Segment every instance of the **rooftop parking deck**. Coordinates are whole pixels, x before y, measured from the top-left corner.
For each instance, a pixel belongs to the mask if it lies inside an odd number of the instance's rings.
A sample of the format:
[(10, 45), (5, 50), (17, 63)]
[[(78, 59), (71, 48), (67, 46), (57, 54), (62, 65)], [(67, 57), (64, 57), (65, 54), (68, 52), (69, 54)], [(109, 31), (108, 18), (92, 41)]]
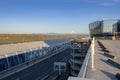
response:
[[(120, 69), (116, 67), (112, 64), (108, 62), (108, 59), (111, 59), (110, 57), (104, 55), (104, 53), (106, 52), (102, 51), (102, 49), (96, 40), (95, 45), (95, 49), (94, 62), (94, 66), (95, 70), (93, 72), (92, 70), (92, 75), (90, 76), (94, 79), (99, 80), (117, 80), (116, 76), (115, 78), (116, 73), (120, 73)], [(106, 50), (110, 51), (106, 53), (117, 57), (116, 59), (112, 59), (114, 60), (118, 62), (116, 63), (120, 63), (120, 52), (119, 54), (120, 50), (120, 41), (106, 40), (100, 40), (100, 41), (106, 49)]]
[(112, 54), (118, 57), (120, 57), (120, 41), (116, 40), (115, 41), (111, 40), (100, 40), (100, 41), (110, 52)]
[[(95, 50), (93, 62), (94, 64), (94, 68), (92, 68), (92, 58), (92, 54), (91, 54), (93, 50), (92, 51), (93, 47), (93, 45), (92, 43), (90, 48), (91, 49), (89, 49), (83, 64), (81, 69), (78, 76), (76, 77), (69, 77), (68, 80), (88, 80), (86, 79), (90, 80), (88, 79), (97, 80), (120, 80), (116, 78), (116, 74), (119, 73), (120, 73), (120, 52), (119, 54), (120, 50), (120, 41), (106, 40), (95, 40), (95, 45), (94, 49), (95, 47), (94, 52)], [(90, 53), (91, 55), (89, 55)], [(84, 68), (85, 67), (87, 68)]]

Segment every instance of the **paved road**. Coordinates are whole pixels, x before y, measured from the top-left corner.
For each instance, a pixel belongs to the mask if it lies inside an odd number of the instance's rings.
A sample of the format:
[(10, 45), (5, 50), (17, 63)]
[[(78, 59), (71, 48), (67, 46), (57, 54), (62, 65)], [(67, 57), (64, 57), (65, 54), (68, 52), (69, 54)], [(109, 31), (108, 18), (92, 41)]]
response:
[(17, 72), (14, 74), (3, 79), (1, 80), (40, 80), (49, 74), (53, 72), (53, 66), (54, 62), (55, 62), (59, 61), (57, 62), (61, 61), (60, 62), (64, 61), (67, 62), (71, 57), (70, 53), (70, 49), (68, 49), (60, 53), (49, 58), (45, 60), (30, 67), (19, 72)]

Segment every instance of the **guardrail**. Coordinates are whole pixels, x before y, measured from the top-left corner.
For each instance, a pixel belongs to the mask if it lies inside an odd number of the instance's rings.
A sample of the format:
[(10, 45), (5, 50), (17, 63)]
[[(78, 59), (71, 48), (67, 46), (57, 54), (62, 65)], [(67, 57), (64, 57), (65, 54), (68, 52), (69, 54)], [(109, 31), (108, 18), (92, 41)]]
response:
[(91, 55), (91, 53), (92, 43), (90, 46), (90, 48), (89, 48), (84, 61), (81, 68), (79, 73), (78, 76), (78, 77), (82, 78), (86, 78), (85, 77), (88, 65), (89, 60)]

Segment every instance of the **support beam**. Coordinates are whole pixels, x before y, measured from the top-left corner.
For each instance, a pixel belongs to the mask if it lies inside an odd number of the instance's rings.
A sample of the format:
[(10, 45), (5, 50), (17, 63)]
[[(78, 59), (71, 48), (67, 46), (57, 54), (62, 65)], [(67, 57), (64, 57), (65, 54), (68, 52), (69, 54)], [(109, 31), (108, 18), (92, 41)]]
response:
[(92, 45), (92, 50), (91, 54), (92, 64), (92, 70), (94, 71), (95, 70), (94, 65), (94, 60), (95, 48), (95, 38), (93, 36)]

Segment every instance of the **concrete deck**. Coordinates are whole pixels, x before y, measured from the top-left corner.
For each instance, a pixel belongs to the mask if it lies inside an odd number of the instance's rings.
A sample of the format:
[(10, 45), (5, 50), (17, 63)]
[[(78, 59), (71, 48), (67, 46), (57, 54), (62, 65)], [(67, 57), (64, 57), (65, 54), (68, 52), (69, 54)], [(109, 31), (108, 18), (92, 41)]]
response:
[[(100, 48), (98, 43), (97, 42), (96, 40), (95, 44), (96, 42), (95, 49), (95, 55), (94, 56), (95, 60), (94, 58), (95, 63), (94, 61), (95, 69), (96, 70), (92, 71), (92, 75), (90, 76), (94, 79), (99, 80), (117, 80), (115, 76), (116, 73), (120, 73), (120, 69), (119, 69), (107, 62), (107, 59), (108, 61), (109, 57), (103, 55), (104, 52), (100, 50), (102, 49)], [(120, 41), (105, 40), (100, 40), (100, 41), (107, 49), (108, 50), (111, 52), (107, 54), (111, 54), (117, 57), (117, 62), (120, 63), (120, 57), (119, 59), (120, 55)]]
[(112, 55), (114, 55), (118, 57), (120, 57), (120, 41), (116, 40), (115, 41), (111, 40), (100, 40), (101, 43), (110, 51)]
[(96, 80), (94, 79), (85, 78), (73, 77), (69, 77), (68, 80)]

